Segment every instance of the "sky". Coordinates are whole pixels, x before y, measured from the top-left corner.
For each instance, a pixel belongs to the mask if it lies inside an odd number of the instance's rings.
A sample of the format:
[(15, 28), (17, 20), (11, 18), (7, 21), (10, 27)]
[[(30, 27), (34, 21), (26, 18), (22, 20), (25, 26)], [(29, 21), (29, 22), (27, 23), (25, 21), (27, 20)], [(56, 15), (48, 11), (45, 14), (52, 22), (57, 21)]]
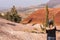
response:
[(0, 8), (8, 8), (13, 6), (14, 5), (17, 7), (21, 7), (19, 6), (23, 7), (27, 7), (33, 5), (37, 5), (46, 3), (50, 0), (0, 0)]

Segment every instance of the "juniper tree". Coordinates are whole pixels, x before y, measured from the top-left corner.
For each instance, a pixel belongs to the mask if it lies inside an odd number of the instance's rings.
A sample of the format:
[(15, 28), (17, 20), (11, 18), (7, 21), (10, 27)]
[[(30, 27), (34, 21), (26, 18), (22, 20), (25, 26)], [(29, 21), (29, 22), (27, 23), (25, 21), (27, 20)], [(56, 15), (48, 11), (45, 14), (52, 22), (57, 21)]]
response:
[(19, 23), (21, 20), (21, 18), (18, 14), (15, 6), (13, 6), (13, 8), (11, 10), (11, 16), (10, 14), (12, 21), (17, 22)]
[(4, 17), (5, 17), (5, 19), (15, 22), (19, 23), (21, 21), (21, 17), (19, 16), (15, 7), (14, 5), (11, 9), (11, 11), (6, 13)]

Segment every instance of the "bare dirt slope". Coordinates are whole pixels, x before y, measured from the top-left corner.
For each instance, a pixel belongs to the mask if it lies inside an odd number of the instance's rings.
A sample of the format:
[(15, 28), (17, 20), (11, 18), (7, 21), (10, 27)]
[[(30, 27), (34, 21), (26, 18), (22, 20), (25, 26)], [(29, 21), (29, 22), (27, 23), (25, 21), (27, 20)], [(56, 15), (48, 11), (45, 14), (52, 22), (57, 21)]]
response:
[[(46, 40), (46, 34), (40, 34), (36, 33), (24, 32), (25, 26), (25, 25), (12, 22), (8, 21), (4, 19), (0, 18), (0, 40)], [(33, 27), (30, 27), (30, 31), (31, 29)], [(27, 24), (26, 26), (28, 26)]]

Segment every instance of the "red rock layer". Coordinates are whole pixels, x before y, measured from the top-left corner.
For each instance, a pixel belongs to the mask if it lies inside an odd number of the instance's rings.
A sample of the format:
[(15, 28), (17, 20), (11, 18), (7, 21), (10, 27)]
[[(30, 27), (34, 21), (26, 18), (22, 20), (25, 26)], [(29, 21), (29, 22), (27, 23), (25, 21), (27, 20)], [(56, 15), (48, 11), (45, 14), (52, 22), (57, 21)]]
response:
[[(38, 10), (32, 13), (32, 14), (22, 21), (22, 23), (29, 23), (27, 22), (32, 23), (34, 23), (32, 24), (37, 23), (45, 23), (46, 17), (46, 9), (44, 8), (42, 8)], [(54, 20), (57, 25), (60, 24), (60, 8), (51, 8), (47, 9), (49, 10), (49, 19), (53, 19), (52, 18), (54, 14)], [(31, 22), (28, 21), (31, 20)]]

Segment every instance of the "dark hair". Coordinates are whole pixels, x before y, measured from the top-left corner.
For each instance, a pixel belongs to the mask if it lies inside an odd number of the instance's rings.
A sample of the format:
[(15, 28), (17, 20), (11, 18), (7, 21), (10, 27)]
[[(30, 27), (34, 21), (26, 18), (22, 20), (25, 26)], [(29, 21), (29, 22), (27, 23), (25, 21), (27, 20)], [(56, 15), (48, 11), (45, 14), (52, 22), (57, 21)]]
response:
[(49, 25), (53, 25), (53, 20), (49, 20)]

